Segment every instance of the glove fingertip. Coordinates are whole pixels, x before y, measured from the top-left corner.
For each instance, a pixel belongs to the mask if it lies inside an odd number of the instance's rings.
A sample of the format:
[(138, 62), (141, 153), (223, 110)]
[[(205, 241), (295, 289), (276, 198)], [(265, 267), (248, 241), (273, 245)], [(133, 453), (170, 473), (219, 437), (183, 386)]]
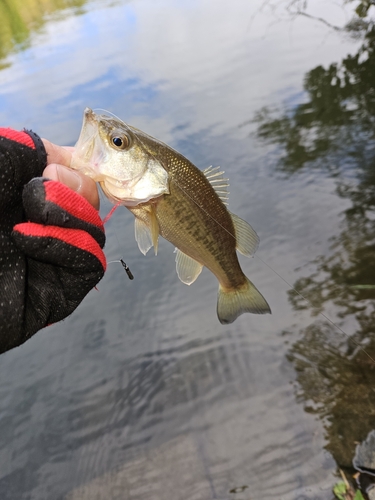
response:
[(84, 221), (96, 226), (104, 232), (104, 227), (98, 211), (81, 195), (60, 182), (52, 180), (45, 179), (44, 182), (46, 196), (46, 200), (59, 206), (74, 217), (84, 220)]
[(104, 253), (96, 240), (84, 230), (77, 229), (63, 228), (56, 226), (47, 226), (31, 222), (27, 222), (18, 224), (14, 226), (12, 235), (18, 247), (22, 249), (26, 254), (38, 260), (45, 261), (62, 265), (70, 265), (73, 267), (84, 268), (87, 263), (83, 255), (93, 256), (101, 265), (103, 272), (106, 270), (106, 259)]
[(35, 178), (26, 185), (23, 192), (23, 201), (27, 218), (31, 221), (47, 225), (58, 226), (65, 228), (80, 229), (89, 233), (98, 243), (103, 249), (105, 242), (105, 235), (103, 223), (97, 210), (82, 196), (60, 182), (43, 178)]

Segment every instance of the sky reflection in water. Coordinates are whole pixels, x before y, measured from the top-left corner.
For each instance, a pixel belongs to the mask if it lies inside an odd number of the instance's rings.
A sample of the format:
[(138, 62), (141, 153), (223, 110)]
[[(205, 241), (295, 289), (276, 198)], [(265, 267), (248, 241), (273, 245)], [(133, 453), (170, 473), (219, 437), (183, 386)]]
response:
[[(240, 259), (244, 270), (268, 299), (274, 314), (270, 317), (242, 316), (230, 327), (219, 325), (215, 312), (217, 281), (205, 271), (191, 288), (180, 284), (176, 275), (172, 245), (162, 240), (158, 257), (141, 255), (133, 238), (133, 215), (120, 208), (107, 225), (107, 260), (124, 258), (136, 278), (131, 283), (119, 264), (110, 264), (105, 278), (69, 319), (42, 332), (21, 347), (0, 357), (1, 388), (0, 495), (2, 499), (51, 498), (174, 499), (329, 498), (336, 465), (349, 466), (354, 445), (371, 422), (369, 410), (373, 366), (336, 330), (311, 317), (311, 309), (303, 309), (282, 280), (258, 259)], [(230, 177), (231, 189), (230, 209), (251, 223), (261, 237), (259, 256), (291, 283), (296, 283), (312, 300), (337, 286), (341, 292), (319, 300), (327, 314), (373, 351), (371, 300), (357, 292), (346, 293), (334, 274), (326, 281), (333, 255), (348, 260), (348, 244), (354, 252), (372, 243), (372, 203), (363, 204), (358, 191), (372, 194), (372, 179), (360, 174), (371, 171), (372, 156), (347, 155), (346, 142), (340, 141), (340, 155), (329, 155), (320, 142), (314, 151), (314, 137), (329, 138), (353, 130), (367, 141), (359, 114), (334, 124), (318, 115), (308, 122), (313, 93), (303, 82), (305, 74), (320, 65), (325, 67), (357, 52), (360, 44), (327, 29), (322, 24), (301, 18), (292, 22), (280, 8), (276, 13), (241, 0), (228, 3), (206, 0), (180, 3), (143, 1), (125, 2), (93, 2), (62, 11), (51, 1), (46, 22), (34, 22), (39, 28), (22, 38), (22, 51), (10, 51), (0, 74), (0, 117), (3, 124), (20, 128), (27, 126), (56, 143), (74, 144), (79, 134), (84, 106), (104, 108), (178, 149), (202, 169), (219, 163)], [(309, 129), (309, 152), (320, 153), (313, 158), (295, 155), (299, 135)], [(343, 24), (348, 20), (345, 11), (330, 3), (323, 12), (327, 19)], [(362, 78), (358, 96), (371, 94), (371, 83)], [(264, 106), (280, 108), (279, 115), (256, 115)], [(328, 103), (338, 95), (327, 76)], [(360, 262), (371, 262), (371, 253), (361, 254)], [(358, 387), (367, 398), (352, 398)], [(350, 429), (339, 444), (340, 428)], [(111, 207), (103, 198), (102, 215)], [(351, 222), (358, 228), (354, 241)], [(340, 318), (343, 302), (348, 313)], [(354, 96), (337, 96), (342, 102)]]

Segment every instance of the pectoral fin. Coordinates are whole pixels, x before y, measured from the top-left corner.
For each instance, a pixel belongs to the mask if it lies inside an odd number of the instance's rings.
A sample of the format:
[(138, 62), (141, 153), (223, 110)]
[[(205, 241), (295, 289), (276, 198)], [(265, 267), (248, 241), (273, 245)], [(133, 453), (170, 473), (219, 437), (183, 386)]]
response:
[[(152, 206), (147, 209), (147, 218), (148, 222), (135, 216), (135, 238), (138, 244), (140, 251), (145, 255), (152, 246), (154, 246), (155, 255), (157, 255), (158, 248), (159, 226), (158, 221), (156, 215), (155, 208)], [(135, 214), (133, 210), (134, 216)]]
[(191, 285), (195, 281), (201, 272), (203, 266), (198, 262), (187, 255), (178, 249), (176, 249), (176, 270), (179, 278), (184, 284)]
[(135, 220), (135, 238), (138, 244), (139, 250), (145, 255), (152, 246), (152, 241), (151, 232), (149, 226), (142, 220), (136, 217)]
[(152, 243), (154, 247), (155, 256), (156, 254), (157, 256), (158, 246), (159, 228), (159, 224), (157, 219), (155, 207), (151, 205), (150, 210), (150, 217), (151, 235)]
[(239, 252), (244, 255), (250, 257), (254, 255), (259, 245), (259, 238), (257, 234), (251, 226), (245, 221), (233, 213), (229, 212), (231, 216), (235, 229), (236, 243), (236, 247)]

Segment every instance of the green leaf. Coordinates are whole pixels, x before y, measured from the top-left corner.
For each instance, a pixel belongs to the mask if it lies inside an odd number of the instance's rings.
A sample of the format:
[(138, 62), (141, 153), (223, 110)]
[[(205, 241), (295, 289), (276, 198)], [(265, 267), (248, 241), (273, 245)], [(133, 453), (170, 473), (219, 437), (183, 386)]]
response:
[(335, 485), (333, 489), (333, 492), (336, 497), (340, 500), (345, 500), (345, 496), (344, 496), (347, 490), (346, 485), (343, 481), (341, 481)]
[(360, 490), (357, 490), (356, 494), (355, 495), (353, 500), (364, 500), (364, 498)]
[(363, 0), (357, 7), (355, 10), (355, 11), (359, 17), (363, 18), (367, 15), (369, 8), (371, 4), (368, 0)]

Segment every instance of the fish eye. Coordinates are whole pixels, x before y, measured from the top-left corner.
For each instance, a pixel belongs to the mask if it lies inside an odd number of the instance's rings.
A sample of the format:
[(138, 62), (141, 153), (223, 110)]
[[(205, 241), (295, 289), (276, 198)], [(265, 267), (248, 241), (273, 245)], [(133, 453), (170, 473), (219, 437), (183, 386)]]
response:
[(130, 138), (125, 134), (113, 133), (111, 137), (111, 143), (116, 149), (120, 149), (122, 150), (127, 149), (130, 145)]

